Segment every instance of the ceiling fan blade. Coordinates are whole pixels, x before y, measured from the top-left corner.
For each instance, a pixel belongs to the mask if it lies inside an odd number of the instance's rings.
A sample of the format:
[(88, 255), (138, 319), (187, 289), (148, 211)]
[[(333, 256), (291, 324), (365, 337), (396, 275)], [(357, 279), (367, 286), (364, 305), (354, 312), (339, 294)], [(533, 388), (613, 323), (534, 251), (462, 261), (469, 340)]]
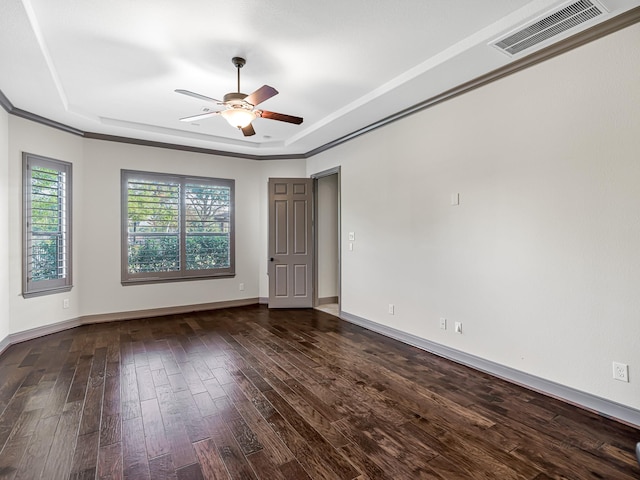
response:
[(251, 123), (245, 127), (241, 129), (243, 133), (244, 136), (252, 136), (256, 133)]
[(180, 121), (186, 122), (190, 122), (199, 120), (207, 118), (218, 115), (221, 112), (217, 111), (212, 111), (214, 112), (209, 112), (192, 116), (181, 118), (180, 117)]
[(268, 85), (264, 85), (246, 97), (244, 100), (245, 101), (254, 106), (255, 106), (278, 94), (279, 93), (276, 89)]
[(301, 124), (303, 122), (303, 118), (274, 112), (266, 111), (263, 110), (260, 115), (263, 119), (264, 118), (281, 121), (289, 123), (297, 124)]
[(208, 101), (215, 103), (222, 103), (220, 100), (214, 99), (197, 93), (186, 90), (180, 89), (176, 89), (175, 92), (203, 100)]

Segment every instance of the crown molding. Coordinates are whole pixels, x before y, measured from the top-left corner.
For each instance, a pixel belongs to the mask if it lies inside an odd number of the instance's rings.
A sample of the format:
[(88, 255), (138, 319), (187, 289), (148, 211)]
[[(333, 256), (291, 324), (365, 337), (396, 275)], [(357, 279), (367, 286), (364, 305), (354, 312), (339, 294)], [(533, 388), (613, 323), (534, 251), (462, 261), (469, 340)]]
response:
[(253, 160), (285, 160), (310, 158), (379, 128), (489, 84), (495, 81), (533, 66), (635, 24), (640, 21), (640, 6), (630, 10), (513, 62), (495, 70), (373, 123), (302, 154), (262, 155), (247, 154), (168, 143), (82, 131), (75, 128), (14, 107), (0, 89), (0, 104), (8, 113), (70, 133), (81, 136), (85, 138), (161, 148)]
[(168, 149), (222, 156), (255, 160), (280, 160), (303, 159), (308, 157), (304, 154), (263, 155), (245, 154), (220, 150), (188, 146), (184, 145), (145, 140), (128, 137), (124, 137), (90, 132), (84, 132), (84, 138), (108, 141)]
[(0, 89), (0, 104), (7, 113), (11, 113), (11, 112), (14, 108), (10, 101), (9, 100)]
[(382, 119), (369, 125), (310, 151), (306, 155), (311, 157), (374, 130), (464, 94), (503, 78), (543, 62), (632, 25), (640, 21), (640, 6), (624, 13), (565, 39), (522, 58), (426, 100)]
[(81, 130), (61, 123), (33, 113), (14, 107), (13, 109), (9, 111), (10, 114), (47, 126), (61, 130), (65, 132), (80, 136), (84, 136), (86, 133)]

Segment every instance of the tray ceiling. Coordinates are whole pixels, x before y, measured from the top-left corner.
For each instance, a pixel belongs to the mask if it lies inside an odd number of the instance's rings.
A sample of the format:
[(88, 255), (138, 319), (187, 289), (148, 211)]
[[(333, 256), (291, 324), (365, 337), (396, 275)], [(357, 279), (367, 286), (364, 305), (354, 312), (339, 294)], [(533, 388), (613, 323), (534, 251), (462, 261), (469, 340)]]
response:
[[(86, 132), (148, 140), (257, 156), (304, 154), (505, 65), (561, 39), (640, 5), (638, 1), (610, 0), (598, 2), (605, 13), (516, 56), (498, 51), (494, 41), (570, 3), (545, 0), (459, 0), (453, 3), (440, 0), (326, 0), (318, 3), (288, 0), (252, 1), (187, 0), (180, 2), (141, 0), (82, 0), (3, 0), (0, 9), (0, 89), (14, 107)], [(181, 88), (215, 98), (236, 90), (236, 71), (230, 60), (236, 55), (248, 60), (242, 71), (242, 92), (249, 93), (266, 83), (281, 92), (260, 106), (264, 109), (304, 117), (304, 124), (295, 125), (258, 118), (253, 122), (257, 135), (247, 138), (218, 116), (189, 124), (178, 119), (218, 107), (214, 104), (173, 92)]]

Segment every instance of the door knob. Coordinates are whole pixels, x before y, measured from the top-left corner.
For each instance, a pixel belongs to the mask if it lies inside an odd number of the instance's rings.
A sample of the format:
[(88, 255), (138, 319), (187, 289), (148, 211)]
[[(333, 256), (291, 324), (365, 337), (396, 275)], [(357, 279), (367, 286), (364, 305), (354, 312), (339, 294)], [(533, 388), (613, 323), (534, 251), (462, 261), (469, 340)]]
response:
[(274, 260), (274, 257), (270, 257), (270, 262), (274, 262), (275, 258)]

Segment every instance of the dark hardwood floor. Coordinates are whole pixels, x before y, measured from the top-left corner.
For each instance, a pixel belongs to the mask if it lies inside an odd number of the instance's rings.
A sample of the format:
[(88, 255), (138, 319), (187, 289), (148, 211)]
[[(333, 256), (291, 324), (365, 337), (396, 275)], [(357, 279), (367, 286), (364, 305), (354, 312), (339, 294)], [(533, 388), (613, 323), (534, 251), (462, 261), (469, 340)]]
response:
[(266, 479), (270, 480), (337, 479), (592, 479), (639, 479), (640, 472), (633, 453), (640, 431), (415, 349), (314, 310), (271, 311), (257, 306), (81, 327), (11, 346), (0, 358), (0, 479)]

